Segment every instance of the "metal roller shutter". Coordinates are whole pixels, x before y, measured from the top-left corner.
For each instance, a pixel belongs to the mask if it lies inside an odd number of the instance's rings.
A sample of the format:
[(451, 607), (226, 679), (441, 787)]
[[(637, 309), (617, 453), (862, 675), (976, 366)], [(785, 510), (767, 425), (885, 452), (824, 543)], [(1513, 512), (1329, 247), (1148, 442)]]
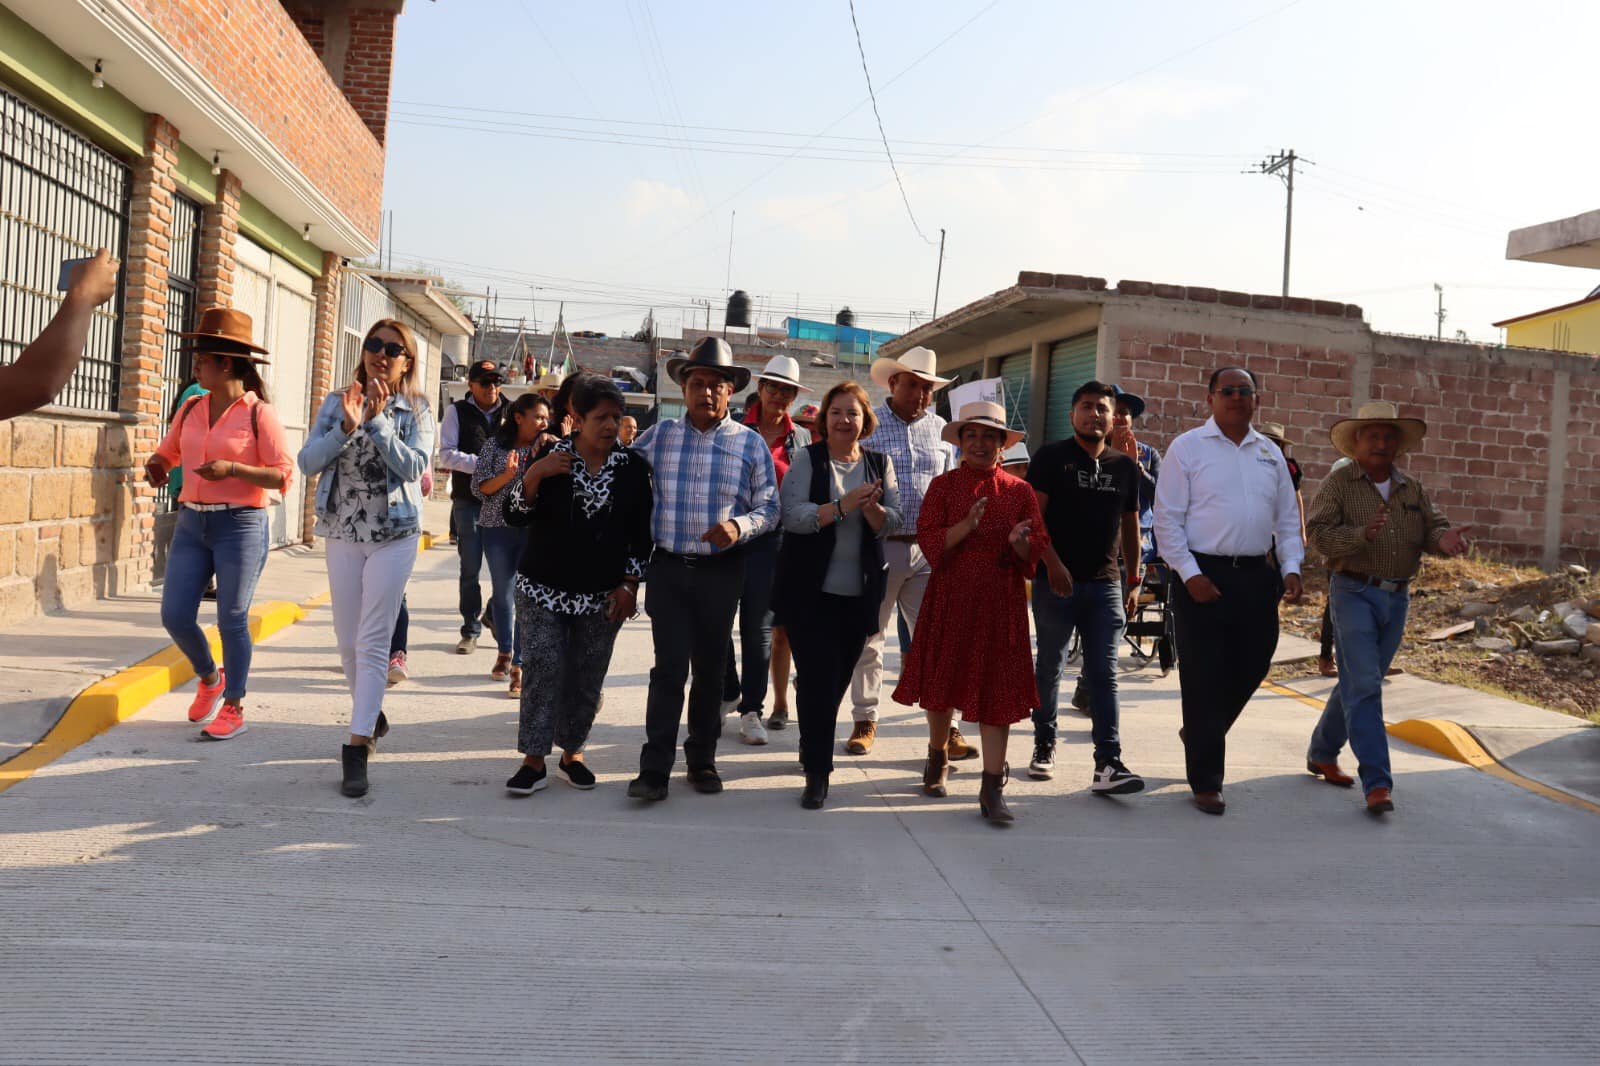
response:
[(1048, 377), (1046, 435), (1048, 441), (1060, 440), (1072, 435), (1070, 402), (1072, 394), (1080, 386), (1093, 378), (1095, 372), (1098, 340), (1097, 330), (1057, 342), (1051, 346)]
[(1007, 423), (1010, 428), (1026, 431), (1031, 389), (1031, 351), (1023, 351), (1003, 357), (1000, 364), (1001, 377), (1003, 382)]

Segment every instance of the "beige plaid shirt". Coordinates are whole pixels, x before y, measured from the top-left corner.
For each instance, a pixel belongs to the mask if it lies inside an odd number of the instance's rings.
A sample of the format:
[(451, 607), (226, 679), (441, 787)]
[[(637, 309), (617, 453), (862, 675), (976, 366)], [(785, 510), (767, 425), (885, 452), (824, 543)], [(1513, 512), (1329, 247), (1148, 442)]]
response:
[[(1374, 484), (1355, 462), (1333, 471), (1324, 481), (1306, 517), (1307, 534), (1312, 544), (1328, 558), (1332, 570), (1351, 571), (1390, 580), (1405, 580), (1416, 576), (1424, 551), (1440, 554), (1439, 539), (1449, 527), (1449, 521), (1436, 510), (1419, 481), (1394, 469), (1391, 474), (1391, 493), (1387, 506)], [(1366, 541), (1364, 529), (1385, 505), (1389, 511), (1389, 522), (1373, 542)]]

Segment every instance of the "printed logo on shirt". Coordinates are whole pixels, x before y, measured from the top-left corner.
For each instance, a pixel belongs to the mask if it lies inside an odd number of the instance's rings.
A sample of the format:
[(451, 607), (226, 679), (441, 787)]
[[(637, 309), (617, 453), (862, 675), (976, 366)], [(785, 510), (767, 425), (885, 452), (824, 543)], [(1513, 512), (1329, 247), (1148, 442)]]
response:
[(1117, 490), (1112, 473), (1078, 467), (1072, 467), (1077, 476), (1078, 488), (1101, 492), (1116, 492)]
[(1276, 446), (1269, 443), (1261, 444), (1256, 460), (1261, 463), (1274, 466), (1278, 465), (1279, 457), (1276, 453), (1277, 451)]

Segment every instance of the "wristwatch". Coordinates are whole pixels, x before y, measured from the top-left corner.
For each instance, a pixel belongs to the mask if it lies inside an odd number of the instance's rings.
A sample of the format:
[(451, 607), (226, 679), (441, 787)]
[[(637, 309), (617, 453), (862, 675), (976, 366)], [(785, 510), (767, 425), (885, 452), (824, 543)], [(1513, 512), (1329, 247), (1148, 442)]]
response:
[(842, 522), (845, 518), (845, 513), (843, 509), (841, 499), (835, 499), (833, 502), (833, 508), (836, 522)]

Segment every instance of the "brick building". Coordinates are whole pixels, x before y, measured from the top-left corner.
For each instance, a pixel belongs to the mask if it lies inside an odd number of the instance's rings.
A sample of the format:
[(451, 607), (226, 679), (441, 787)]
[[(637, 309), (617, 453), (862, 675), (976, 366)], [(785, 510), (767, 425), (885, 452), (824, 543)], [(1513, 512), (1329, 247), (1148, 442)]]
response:
[[(121, 292), (98, 316), (80, 369), (52, 407), (0, 426), (0, 624), (160, 580), (175, 515), (172, 497), (144, 486), (141, 466), (158, 440), (189, 370), (177, 340), (206, 305), (227, 304), (249, 312), (273, 362), (265, 377), (294, 447), (304, 438), (314, 406), (334, 379), (343, 261), (372, 254), (379, 229), (390, 67), (398, 0), (0, 0), (0, 241), (7, 249), (0, 281), (0, 360), (11, 361), (54, 314), (58, 263), (108, 245), (124, 262)], [(304, 539), (307, 485), (298, 477), (284, 501), (273, 506), (272, 535), (279, 546)]]
[(1429, 423), (1430, 433), (1421, 450), (1405, 460), (1456, 524), (1472, 524), (1483, 544), (1509, 557), (1553, 567), (1558, 560), (1593, 562), (1600, 554), (1600, 362), (1591, 357), (1537, 349), (1491, 347), (1374, 332), (1356, 305), (1134, 281), (1110, 288), (1102, 278), (1023, 271), (1014, 284), (918, 328), (880, 350), (890, 356), (918, 343), (937, 350), (941, 372), (965, 380), (999, 376), (1007, 380), (1009, 416), (1035, 446), (1071, 433), (1068, 403), (1072, 391), (1091, 377), (1121, 384), (1149, 401), (1139, 435), (1158, 448), (1204, 420), (1207, 376), (1219, 365), (1243, 365), (1263, 384), (1262, 419), (1284, 422), (1306, 474), (1308, 498), (1337, 456), (1327, 437), (1328, 426), (1369, 400), (1388, 400)]

